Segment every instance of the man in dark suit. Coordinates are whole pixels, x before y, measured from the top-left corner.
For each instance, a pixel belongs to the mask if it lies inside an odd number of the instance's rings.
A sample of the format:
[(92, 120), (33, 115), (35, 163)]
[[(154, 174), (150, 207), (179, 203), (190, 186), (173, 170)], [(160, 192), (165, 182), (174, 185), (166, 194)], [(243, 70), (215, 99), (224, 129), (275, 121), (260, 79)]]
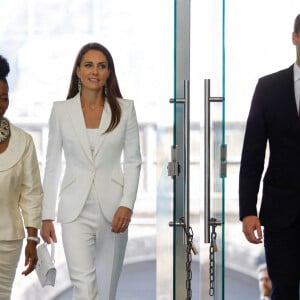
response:
[[(300, 126), (299, 109), (300, 87), (300, 14), (295, 19), (292, 39), (297, 51), (297, 59), (295, 64), (288, 68), (259, 79), (254, 94), (247, 122), (241, 161), (239, 184), (240, 219), (243, 223), (243, 231), (248, 241), (255, 244), (262, 243), (263, 236), (261, 226), (264, 226), (264, 242), (267, 265), (272, 284), (272, 300), (299, 300), (300, 262)], [(257, 197), (264, 166), (267, 142), (269, 147), (269, 159), (268, 166), (263, 179), (263, 192), (259, 218), (257, 212)]]

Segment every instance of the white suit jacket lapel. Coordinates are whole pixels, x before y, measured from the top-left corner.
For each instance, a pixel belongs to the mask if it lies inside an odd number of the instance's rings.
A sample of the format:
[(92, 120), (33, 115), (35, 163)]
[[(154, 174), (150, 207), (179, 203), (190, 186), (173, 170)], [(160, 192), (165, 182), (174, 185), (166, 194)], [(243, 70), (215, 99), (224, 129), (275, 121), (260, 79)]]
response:
[(70, 101), (69, 111), (68, 112), (72, 121), (73, 127), (76, 133), (76, 135), (78, 139), (78, 143), (80, 144), (88, 158), (92, 161), (92, 154), (90, 148), (85, 122), (81, 106), (80, 97), (78, 93), (73, 99), (68, 100), (66, 101)]
[(102, 114), (99, 128), (100, 134), (95, 146), (94, 156), (96, 156), (101, 148), (102, 145), (107, 135), (107, 133), (104, 133), (107, 129), (110, 123), (111, 119), (111, 110), (107, 100), (106, 100), (104, 104), (104, 108)]

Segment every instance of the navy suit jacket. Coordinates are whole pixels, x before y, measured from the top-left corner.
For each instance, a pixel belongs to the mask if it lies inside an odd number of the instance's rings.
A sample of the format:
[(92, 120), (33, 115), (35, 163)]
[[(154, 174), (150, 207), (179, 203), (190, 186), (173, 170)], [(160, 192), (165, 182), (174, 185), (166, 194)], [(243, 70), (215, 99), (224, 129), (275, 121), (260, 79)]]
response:
[(299, 216), (300, 206), (300, 123), (298, 117), (294, 88), (294, 83), (293, 66), (259, 79), (254, 94), (247, 122), (241, 161), (239, 181), (239, 192), (240, 220), (249, 215), (257, 215), (257, 196), (264, 167), (266, 147), (268, 142), (270, 153), (268, 166), (263, 179), (263, 190), (261, 206), (259, 216), (262, 225), (283, 228), (288, 226)]

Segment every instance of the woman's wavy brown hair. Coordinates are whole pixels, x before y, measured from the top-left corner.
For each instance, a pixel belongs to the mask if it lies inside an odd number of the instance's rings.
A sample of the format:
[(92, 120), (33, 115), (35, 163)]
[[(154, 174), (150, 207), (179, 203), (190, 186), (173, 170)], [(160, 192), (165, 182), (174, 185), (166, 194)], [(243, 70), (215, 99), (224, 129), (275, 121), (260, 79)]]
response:
[(118, 82), (116, 75), (115, 70), (113, 59), (110, 53), (107, 48), (102, 45), (98, 43), (88, 43), (81, 48), (78, 54), (74, 64), (68, 93), (67, 100), (74, 97), (79, 91), (78, 86), (78, 82), (79, 80), (77, 74), (77, 69), (80, 65), (83, 57), (89, 50), (94, 50), (102, 52), (105, 56), (108, 62), (108, 67), (110, 74), (106, 82), (106, 97), (111, 109), (112, 115), (111, 121), (108, 127), (105, 132), (106, 133), (112, 130), (117, 126), (120, 121), (121, 115), (121, 108), (117, 98), (122, 98)]

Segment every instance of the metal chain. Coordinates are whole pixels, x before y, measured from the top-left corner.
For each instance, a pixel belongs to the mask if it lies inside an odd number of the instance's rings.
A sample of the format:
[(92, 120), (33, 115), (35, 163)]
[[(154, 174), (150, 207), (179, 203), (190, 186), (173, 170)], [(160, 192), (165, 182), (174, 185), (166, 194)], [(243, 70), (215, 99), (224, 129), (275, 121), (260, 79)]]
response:
[(214, 296), (215, 282), (215, 264), (216, 240), (217, 235), (215, 231), (215, 226), (213, 226), (213, 230), (211, 233), (211, 240), (209, 250), (209, 279), (210, 285), (209, 294), (210, 296)]
[(185, 222), (183, 216), (180, 220), (183, 224), (183, 228), (186, 235), (187, 240), (186, 251), (186, 271), (187, 275), (186, 280), (186, 286), (187, 296), (186, 300), (191, 300), (192, 298), (192, 289), (191, 285), (192, 279), (192, 271), (191, 267), (192, 263), (192, 252), (197, 255), (197, 251), (193, 245), (193, 231), (191, 226), (190, 225), (188, 229)]
[(191, 300), (192, 298), (192, 289), (191, 285), (192, 277), (192, 272), (191, 268), (192, 262), (192, 253), (191, 253), (193, 245), (193, 234), (192, 229), (193, 228), (189, 227), (189, 231), (187, 235), (186, 256), (187, 254), (186, 261), (186, 271), (187, 275), (186, 284), (187, 296), (187, 300)]

